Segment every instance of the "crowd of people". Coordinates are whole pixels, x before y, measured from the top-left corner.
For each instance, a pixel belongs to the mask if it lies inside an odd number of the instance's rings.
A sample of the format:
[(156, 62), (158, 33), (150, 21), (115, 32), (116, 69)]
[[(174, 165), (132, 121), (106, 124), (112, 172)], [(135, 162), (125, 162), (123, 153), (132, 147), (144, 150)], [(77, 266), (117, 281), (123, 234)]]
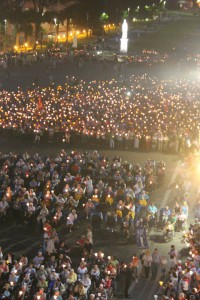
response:
[[(142, 279), (158, 280), (161, 275), (159, 294), (163, 300), (200, 300), (200, 259), (199, 236), (200, 206), (198, 202), (195, 221), (183, 235), (183, 241), (189, 249), (189, 255), (186, 262), (182, 261), (175, 245), (171, 245), (167, 258), (156, 248), (152, 251), (148, 248), (140, 254), (134, 254), (130, 261), (122, 261), (120, 257), (116, 258), (108, 249), (103, 254), (102, 249), (96, 249), (93, 239), (95, 232), (106, 232), (109, 237), (116, 237), (126, 242), (136, 242), (140, 249), (149, 247), (143, 236), (153, 227), (163, 231), (162, 243), (173, 239), (176, 231), (183, 231), (187, 228), (189, 192), (192, 182), (185, 177), (181, 178), (175, 187), (178, 194), (177, 201), (173, 207), (166, 206), (161, 209), (154, 204), (151, 194), (165, 181), (166, 164), (162, 161), (148, 160), (143, 164), (123, 162), (117, 155), (110, 160), (97, 151), (89, 152), (67, 151), (63, 150), (56, 156), (24, 153), (18, 154), (11, 152), (6, 154), (0, 153), (0, 224), (20, 224), (24, 227), (37, 227), (41, 232), (43, 241), (37, 252), (31, 256), (24, 254), (18, 257), (11, 251), (7, 251), (0, 247), (0, 300), (10, 300), (21, 299), (40, 300), (108, 300), (113, 298), (116, 288), (124, 277), (124, 285), (119, 288), (128, 299), (132, 280), (137, 284)], [(143, 75), (116, 80), (84, 82), (75, 78), (66, 78), (66, 85), (55, 87), (53, 83), (49, 87), (41, 88), (35, 81), (35, 89), (24, 91), (19, 88), (17, 92), (9, 92), (4, 90), (0, 91), (0, 134), (6, 137), (19, 136), (22, 141), (27, 139), (39, 143), (43, 141), (82, 145), (124, 150), (154, 150), (177, 153), (190, 151), (199, 147), (200, 129), (199, 117), (200, 111), (199, 90), (199, 81), (186, 79), (164, 80)], [(7, 58), (5, 69), (14, 66), (25, 68), (46, 60), (54, 70), (70, 57), (48, 52), (44, 55), (35, 55), (31, 58), (23, 53)], [(169, 57), (146, 49), (141, 56), (126, 57), (112, 65), (117, 70), (130, 63), (144, 63), (148, 65), (166, 62)], [(95, 59), (81, 52), (72, 57), (73, 63)], [(72, 245), (67, 244), (61, 232), (64, 227)], [(194, 58), (187, 58), (187, 62), (199, 61), (199, 55)], [(80, 232), (80, 238), (74, 241), (74, 232)], [(155, 300), (160, 296), (154, 295)]]
[(88, 61), (99, 62), (103, 61), (117, 63), (128, 62), (132, 64), (143, 64), (151, 66), (154, 64), (158, 64), (163, 63), (168, 59), (168, 55), (152, 50), (143, 50), (142, 52), (134, 53), (134, 55), (120, 56), (116, 50), (116, 52), (110, 51), (104, 51), (100, 45), (96, 44), (89, 48), (86, 44), (82, 49), (77, 50), (77, 49), (72, 50), (68, 49), (65, 50), (61, 48), (50, 49), (45, 51), (44, 53), (36, 52), (19, 52), (2, 54), (0, 57), (0, 65), (5, 69), (11, 69), (14, 67), (20, 67), (25, 68), (33, 66), (39, 63), (45, 63), (49, 65), (49, 68), (59, 68), (60, 65), (64, 63), (80, 63), (80, 61), (87, 63)]
[[(116, 156), (110, 162), (105, 155), (101, 155), (96, 151), (89, 153), (72, 152), (68, 154), (63, 150), (55, 157), (25, 154), (19, 155), (13, 153), (1, 154), (0, 162), (1, 166), (0, 191), (1, 195), (0, 208), (0, 222), (17, 223), (21, 222), (25, 226), (39, 226), (43, 231), (44, 242), (35, 258), (23, 256), (17, 258), (1, 249), (0, 254), (1, 299), (56, 299), (98, 299), (107, 299), (111, 297), (117, 275), (121, 272), (129, 279), (131, 272), (125, 263), (121, 263), (111, 255), (107, 257), (100, 251), (94, 252), (91, 226), (87, 226), (86, 234), (79, 239), (75, 244), (78, 249), (78, 266), (77, 268), (77, 257), (74, 266), (78, 269), (73, 270), (73, 264), (70, 257), (71, 251), (57, 231), (62, 226), (66, 226), (67, 232), (72, 232), (85, 222), (92, 225), (94, 231), (97, 221), (105, 224), (104, 228), (109, 229), (108, 226), (113, 229), (118, 223), (121, 237), (129, 240), (132, 228), (139, 216), (139, 208), (143, 207), (147, 211), (149, 195), (147, 191), (151, 191), (156, 188), (155, 177), (162, 182), (164, 178), (165, 166), (163, 162), (147, 161), (144, 166), (122, 162), (120, 158)], [(128, 284), (124, 292), (128, 295)]]
[[(157, 280), (160, 271), (163, 279), (159, 284), (164, 298), (172, 300), (199, 299), (199, 251), (198, 246), (199, 236), (199, 223), (197, 218), (183, 239), (191, 249), (190, 256), (185, 264), (179, 260), (179, 255), (173, 244), (167, 257), (163, 256), (156, 247), (153, 252), (146, 250), (140, 255), (134, 254), (131, 261), (125, 262), (118, 259), (108, 252), (104, 253), (93, 245), (93, 234), (96, 228), (100, 230), (99, 224), (105, 223), (104, 229), (113, 233), (118, 224), (121, 237), (129, 240), (139, 226), (147, 227), (152, 218), (158, 218), (159, 210), (151, 200), (151, 193), (165, 178), (165, 163), (151, 160), (146, 161), (143, 166), (121, 161), (120, 157), (114, 157), (110, 162), (105, 155), (100, 155), (97, 151), (80, 153), (76, 152), (66, 153), (63, 149), (56, 157), (33, 155), (27, 153), (19, 154), (9, 153), (0, 155), (0, 191), (1, 195), (0, 208), (0, 222), (20, 222), (25, 226), (39, 226), (43, 235), (43, 243), (34, 257), (21, 256), (16, 258), (13, 253), (0, 248), (0, 282), (1, 294), (0, 299), (59, 299), (108, 299), (112, 298), (119, 276), (125, 276), (124, 286), (119, 289), (124, 290), (125, 297), (129, 297), (129, 288), (133, 280), (137, 283), (141, 276), (147, 278), (152, 274), (152, 280)], [(167, 206), (160, 211), (164, 221), (164, 225), (174, 224), (179, 216), (187, 220), (189, 211), (187, 203), (190, 186), (187, 179), (182, 181), (181, 190), (184, 194), (184, 201), (181, 205), (177, 202), (172, 210)], [(69, 233), (74, 231), (81, 226), (84, 232), (71, 248), (63, 239), (59, 232), (60, 226), (65, 226)], [(169, 281), (165, 284), (164, 279), (169, 269)], [(72, 257), (75, 248), (77, 252), (73, 261)], [(157, 182), (152, 183), (155, 177)]]
[(0, 127), (4, 134), (19, 134), (27, 138), (34, 135), (36, 143), (45, 138), (68, 143), (88, 143), (103, 147), (122, 149), (151, 150), (178, 152), (189, 149), (198, 145), (199, 141), (199, 90), (197, 81), (181, 80), (160, 80), (156, 78), (150, 78), (145, 75), (141, 77), (133, 77), (125, 81), (112, 80), (104, 82), (94, 81), (86, 85), (84, 81), (69, 77), (65, 86), (38, 88), (24, 92), (20, 89), (16, 92), (0, 91)]

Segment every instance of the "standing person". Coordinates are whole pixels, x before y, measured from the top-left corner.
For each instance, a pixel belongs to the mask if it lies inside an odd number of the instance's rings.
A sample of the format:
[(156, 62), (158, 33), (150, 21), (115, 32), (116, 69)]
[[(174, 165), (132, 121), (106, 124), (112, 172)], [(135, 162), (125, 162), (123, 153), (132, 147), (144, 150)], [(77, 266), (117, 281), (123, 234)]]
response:
[(175, 267), (175, 266), (177, 262), (177, 250), (176, 250), (174, 245), (171, 245), (171, 248), (168, 254), (169, 256), (169, 265), (170, 269), (174, 267)]
[(151, 256), (150, 251), (148, 248), (145, 252), (145, 253), (142, 258), (143, 262), (144, 271), (145, 273), (145, 277), (148, 278), (149, 276), (149, 274), (152, 262), (152, 254)]
[(5, 220), (7, 211), (9, 207), (9, 205), (5, 198), (2, 198), (1, 202), (0, 200), (0, 217), (1, 217), (4, 222)]
[(86, 195), (89, 197), (91, 197), (93, 193), (93, 183), (90, 177), (88, 176), (87, 175), (85, 182), (86, 191)]
[(163, 256), (161, 256), (161, 278), (164, 278), (166, 272), (167, 266), (167, 259)]
[(93, 235), (91, 226), (89, 225), (87, 228), (86, 238), (87, 238), (92, 245), (93, 245)]
[(46, 253), (50, 256), (51, 254), (56, 252), (55, 245), (56, 238), (54, 237), (50, 237), (47, 242), (46, 251)]
[(94, 203), (93, 205), (91, 198), (90, 200), (89, 198), (84, 207), (84, 211), (86, 216), (86, 219), (88, 219), (91, 212), (91, 211), (95, 209)]
[(110, 149), (114, 149), (115, 147), (115, 142), (113, 134), (111, 137), (110, 135), (109, 141), (110, 145)]
[(37, 218), (37, 222), (40, 224), (41, 220), (43, 225), (44, 225), (46, 221), (46, 218), (49, 213), (49, 212), (45, 204), (43, 204), (39, 214)]
[(159, 253), (157, 248), (155, 248), (153, 253), (152, 256), (152, 262), (151, 266), (152, 276), (152, 280), (156, 280), (157, 274), (160, 266), (161, 260), (161, 255)]
[(135, 253), (133, 256), (131, 266), (132, 264), (132, 269), (133, 275), (135, 279), (136, 283), (138, 283), (138, 271), (139, 263), (139, 259)]
[(131, 284), (131, 282), (133, 279), (132, 271), (131, 270), (130, 266), (129, 266), (125, 268), (125, 298), (129, 298), (130, 297), (128, 292)]
[(189, 209), (188, 205), (186, 201), (184, 201), (182, 206), (181, 207), (181, 212), (185, 217), (187, 221)]
[(76, 210), (73, 209), (72, 212), (70, 212), (67, 218), (67, 227), (69, 230), (69, 232), (71, 232), (73, 227), (74, 227), (74, 222), (76, 221), (77, 217)]

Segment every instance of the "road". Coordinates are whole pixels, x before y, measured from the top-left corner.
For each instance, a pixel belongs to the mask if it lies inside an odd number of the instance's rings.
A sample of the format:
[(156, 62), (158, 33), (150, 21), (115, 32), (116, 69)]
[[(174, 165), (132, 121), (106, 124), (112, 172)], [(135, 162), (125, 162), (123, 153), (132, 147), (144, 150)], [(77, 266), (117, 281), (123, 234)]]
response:
[(17, 91), (18, 87), (25, 89), (30, 89), (35, 88), (35, 84), (42, 87), (49, 86), (50, 82), (54, 82), (55, 86), (60, 85), (64, 85), (66, 81), (66, 76), (81, 79), (85, 81), (102, 80), (110, 80), (113, 78), (123, 80), (133, 75), (139, 75), (148, 74), (151, 76), (157, 76), (161, 78), (175, 78), (185, 76), (190, 76), (190, 71), (194, 72), (194, 68), (188, 66), (186, 72), (183, 68), (178, 72), (176, 64), (171, 64), (170, 62), (164, 63), (154, 63), (150, 66), (151, 61), (147, 64), (141, 63), (133, 64), (135, 63), (118, 63), (117, 65), (112, 62), (107, 62), (87, 61), (81, 66), (71, 62), (64, 61), (55, 67), (51, 61), (46, 59), (42, 62), (39, 62), (28, 67), (10, 66), (7, 71), (0, 65), (0, 89), (13, 90)]

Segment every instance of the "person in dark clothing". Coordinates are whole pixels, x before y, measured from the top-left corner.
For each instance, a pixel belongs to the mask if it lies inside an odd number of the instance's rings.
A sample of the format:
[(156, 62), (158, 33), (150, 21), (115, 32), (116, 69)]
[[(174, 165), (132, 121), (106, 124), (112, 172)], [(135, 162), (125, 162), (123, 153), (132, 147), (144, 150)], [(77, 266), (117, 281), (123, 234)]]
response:
[(89, 239), (85, 239), (84, 247), (84, 251), (85, 249), (90, 255), (92, 252), (93, 246), (90, 242)]
[(130, 297), (128, 293), (131, 283), (133, 279), (133, 276), (132, 271), (130, 267), (131, 266), (127, 266), (125, 269), (125, 298), (129, 298)]

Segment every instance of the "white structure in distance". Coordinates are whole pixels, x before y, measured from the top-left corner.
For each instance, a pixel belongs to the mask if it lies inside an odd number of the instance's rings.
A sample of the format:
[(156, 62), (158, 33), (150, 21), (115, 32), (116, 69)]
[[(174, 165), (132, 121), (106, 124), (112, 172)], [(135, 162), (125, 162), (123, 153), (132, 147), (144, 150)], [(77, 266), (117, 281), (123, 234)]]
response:
[(128, 37), (127, 39), (128, 32), (128, 25), (126, 19), (124, 19), (122, 26), (122, 38), (119, 40), (121, 41), (120, 48), (120, 52), (123, 53), (127, 53), (128, 49)]

